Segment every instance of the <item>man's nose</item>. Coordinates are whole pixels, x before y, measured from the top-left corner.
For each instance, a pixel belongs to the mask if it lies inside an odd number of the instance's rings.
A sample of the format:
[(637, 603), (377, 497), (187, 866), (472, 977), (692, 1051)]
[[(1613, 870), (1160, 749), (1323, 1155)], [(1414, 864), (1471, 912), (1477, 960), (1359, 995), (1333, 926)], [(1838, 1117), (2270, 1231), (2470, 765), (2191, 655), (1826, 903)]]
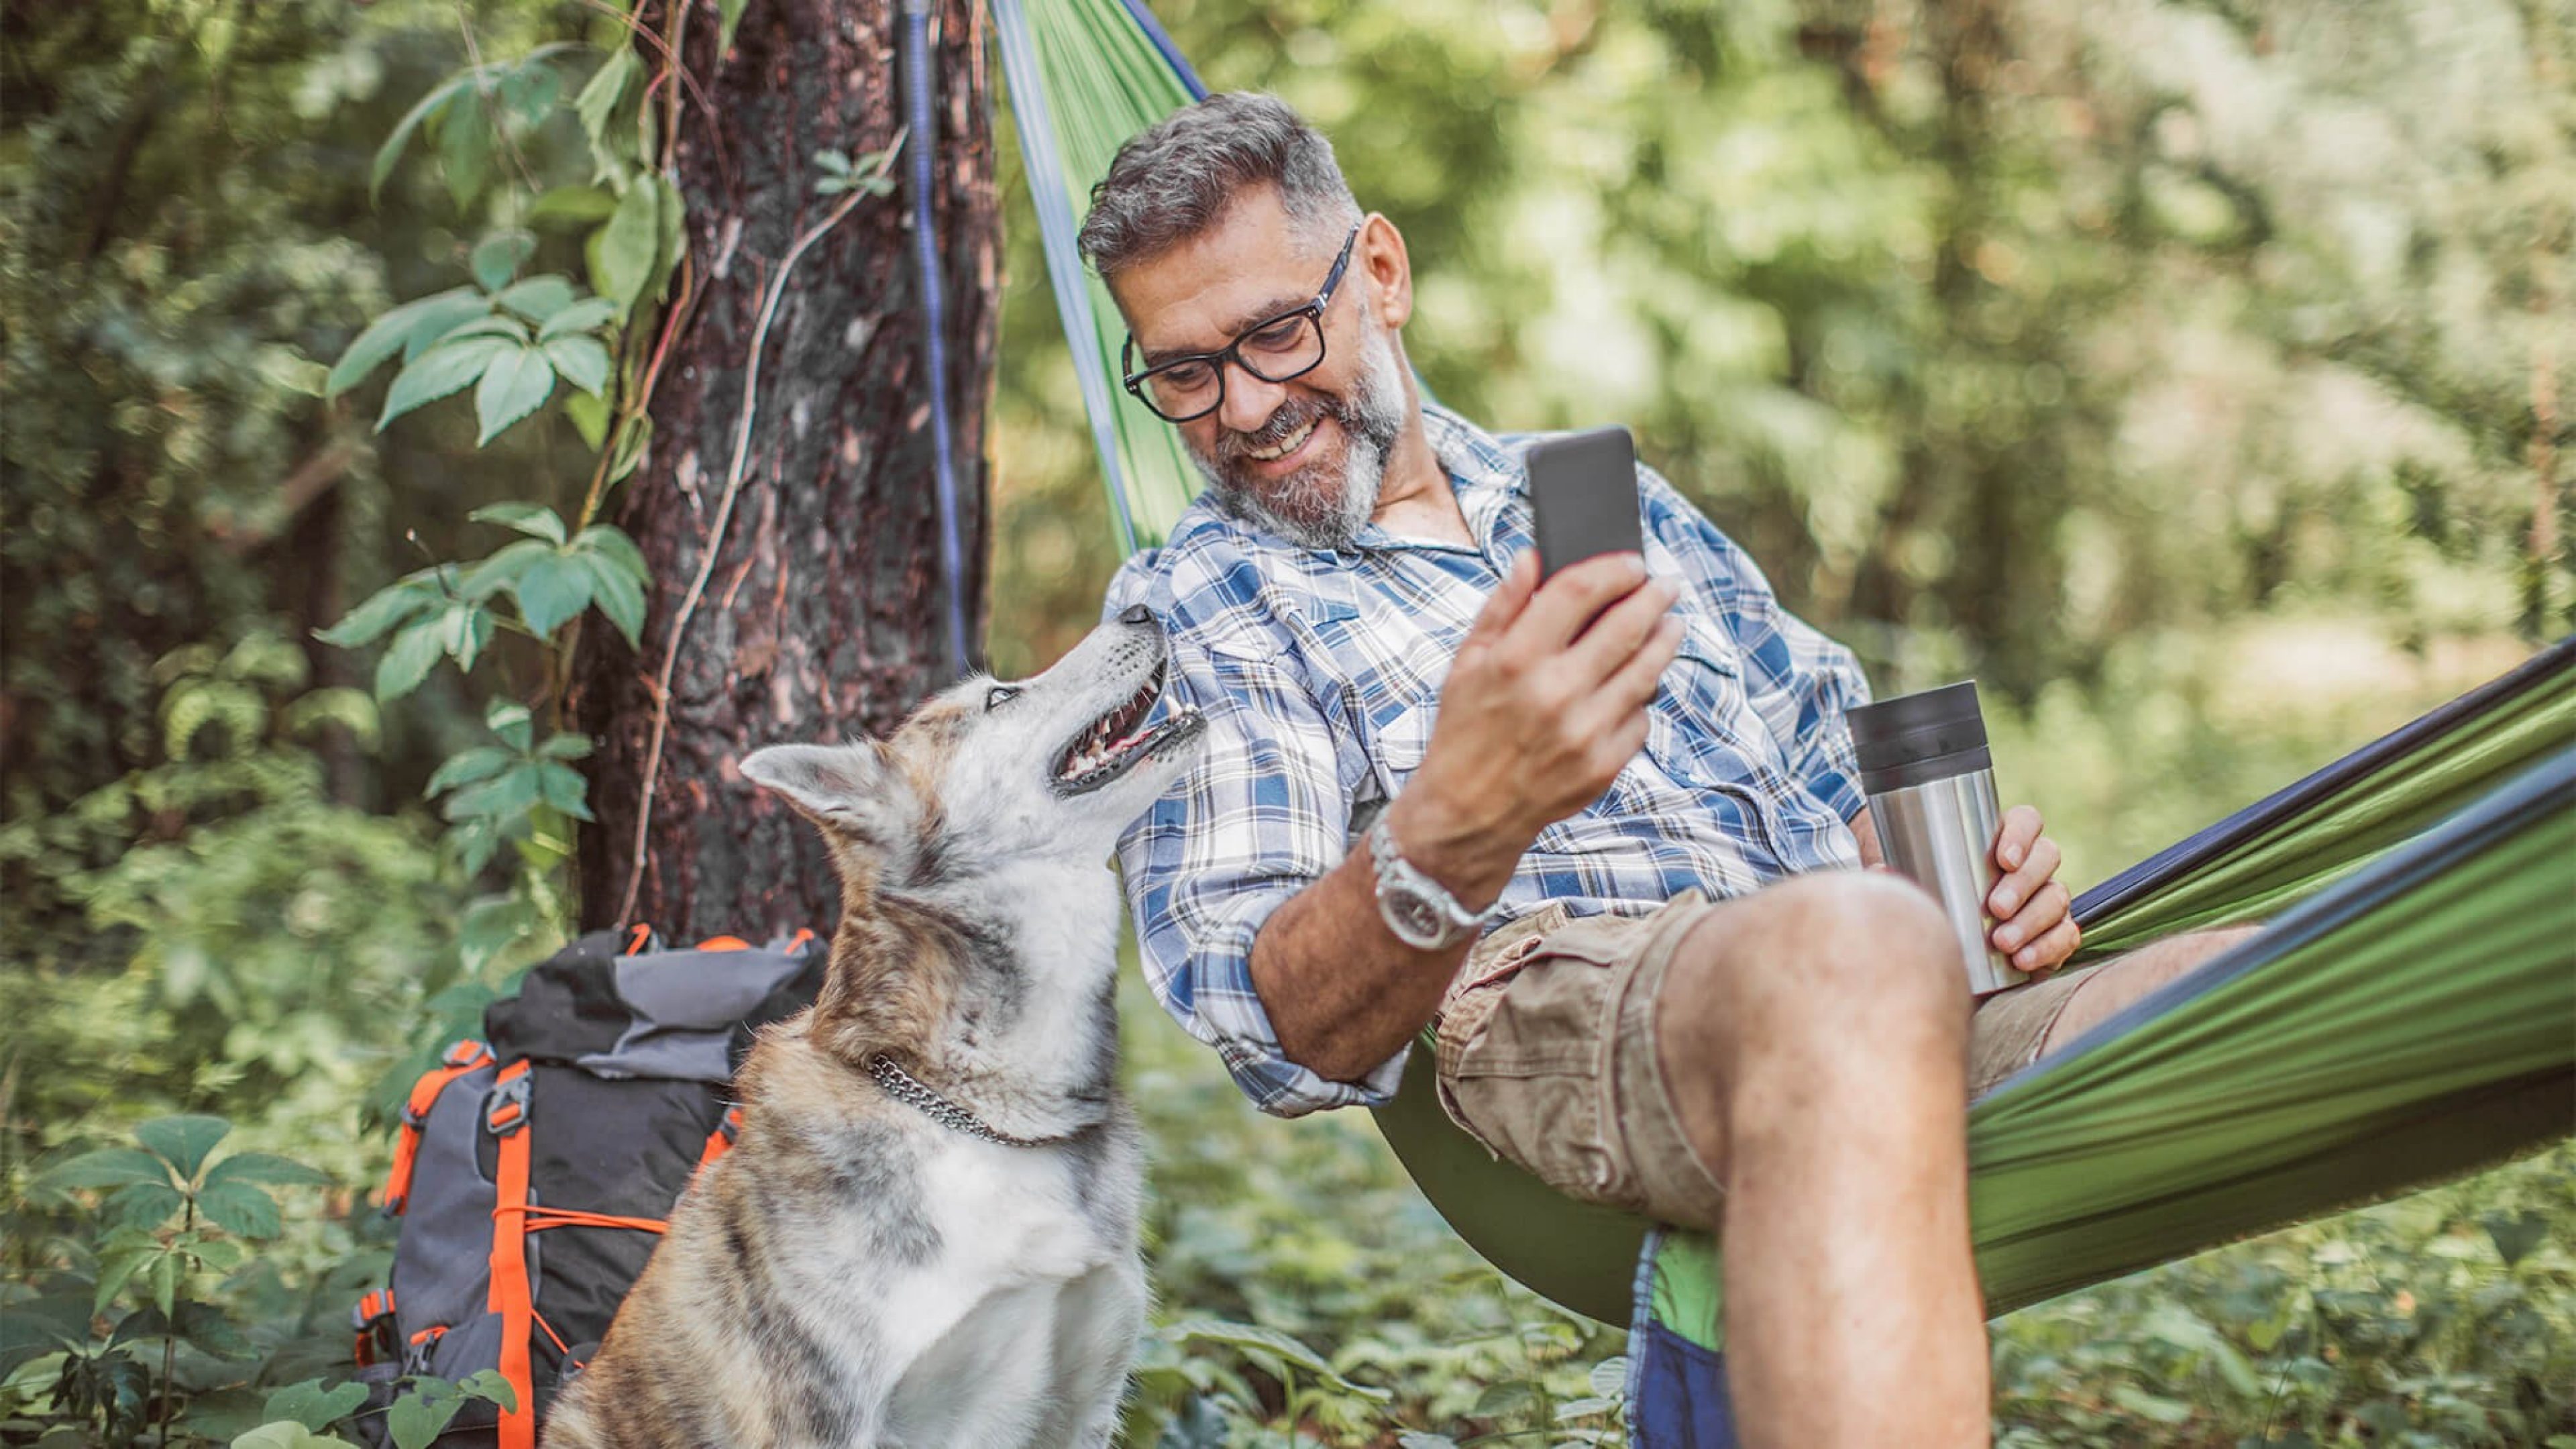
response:
[(1285, 385), (1262, 380), (1237, 361), (1229, 360), (1225, 365), (1228, 370), (1225, 378), (1223, 402), (1218, 415), (1224, 426), (1238, 433), (1252, 433), (1267, 423), (1285, 399)]
[(1122, 610), (1117, 616), (1119, 622), (1130, 625), (1141, 625), (1151, 623), (1154, 616), (1148, 607), (1140, 603)]

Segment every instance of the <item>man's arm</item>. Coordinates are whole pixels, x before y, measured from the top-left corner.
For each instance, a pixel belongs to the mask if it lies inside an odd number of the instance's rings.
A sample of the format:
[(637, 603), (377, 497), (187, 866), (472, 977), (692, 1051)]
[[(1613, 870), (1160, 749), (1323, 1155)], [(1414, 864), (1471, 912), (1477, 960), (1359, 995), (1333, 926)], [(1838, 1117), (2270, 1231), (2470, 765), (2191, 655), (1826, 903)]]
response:
[[(1525, 553), (1508, 572), (1459, 649), (1446, 681), (1422, 764), (1388, 808), (1386, 824), (1404, 858), (1475, 911), (1491, 907), (1539, 831), (1596, 800), (1645, 742), (1647, 705), (1683, 638), (1671, 584), (1649, 581), (1637, 554), (1607, 555), (1573, 566), (1539, 588), (1534, 554)], [(1365, 851), (1357, 850), (1274, 912), (1254, 940), (1250, 975), (1284, 1054), (1327, 1079), (1351, 1081), (1390, 1058), (1429, 1022), (1470, 942), (1432, 953), (1412, 949), (1389, 932), (1376, 908), (1374, 870)]]

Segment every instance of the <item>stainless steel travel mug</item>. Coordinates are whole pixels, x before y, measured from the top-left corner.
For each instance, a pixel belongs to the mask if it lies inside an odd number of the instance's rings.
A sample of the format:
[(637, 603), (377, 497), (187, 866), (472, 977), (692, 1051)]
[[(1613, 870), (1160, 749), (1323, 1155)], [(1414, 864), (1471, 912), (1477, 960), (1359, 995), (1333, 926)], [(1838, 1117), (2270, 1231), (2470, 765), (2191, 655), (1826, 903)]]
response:
[(1852, 709), (1848, 714), (1865, 793), (1886, 859), (1895, 870), (1931, 890), (1951, 924), (1964, 957), (1972, 995), (1982, 997), (2028, 979), (1987, 943), (1993, 923), (1984, 906), (1999, 877), (1992, 854), (2001, 814), (1974, 680)]

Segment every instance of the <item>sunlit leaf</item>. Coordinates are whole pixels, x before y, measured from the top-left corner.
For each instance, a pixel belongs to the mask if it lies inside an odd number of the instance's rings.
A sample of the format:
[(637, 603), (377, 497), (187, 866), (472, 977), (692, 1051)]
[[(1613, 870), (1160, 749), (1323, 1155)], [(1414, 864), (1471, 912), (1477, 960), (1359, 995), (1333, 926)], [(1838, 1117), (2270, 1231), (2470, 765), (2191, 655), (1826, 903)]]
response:
[(209, 1188), (225, 1183), (242, 1182), (265, 1183), (286, 1186), (327, 1186), (331, 1181), (328, 1175), (306, 1165), (278, 1155), (258, 1152), (240, 1152), (218, 1161), (206, 1176), (205, 1185)]
[[(457, 586), (458, 594), (464, 598), (480, 601), (514, 585), (521, 574), (537, 560), (554, 556), (558, 550), (541, 535), (514, 541), (467, 569)], [(553, 518), (548, 510), (545, 517)]]
[(510, 749), (523, 754), (529, 750), (532, 740), (533, 719), (529, 707), (514, 700), (497, 699), (486, 708), (485, 726)]
[(353, 1412), (366, 1400), (365, 1384), (348, 1381), (325, 1390), (321, 1379), (312, 1379), (276, 1390), (268, 1396), (263, 1412), (270, 1418), (292, 1420), (314, 1430), (322, 1430)]
[(614, 213), (616, 196), (605, 188), (595, 185), (581, 184), (554, 187), (541, 194), (532, 202), (524, 215), (532, 226), (576, 226), (597, 223)]
[(373, 683), (374, 693), (381, 703), (403, 697), (418, 687), (446, 651), (446, 620), (443, 613), (406, 626), (395, 638), (378, 664)]
[(546, 319), (538, 334), (539, 340), (549, 340), (562, 336), (589, 331), (614, 319), (617, 307), (608, 299), (594, 296), (580, 299)]
[(584, 551), (574, 555), (575, 560), (588, 575), (592, 586), (591, 600), (633, 648), (638, 646), (646, 605), (644, 589), (635, 572), (597, 552)]
[(619, 305), (621, 315), (632, 308), (651, 280), (660, 243), (661, 183), (647, 176), (628, 188), (616, 211), (598, 235), (596, 290)]
[(328, 373), (324, 395), (336, 396), (359, 382), (398, 353), (427, 344), (422, 334), (434, 325), (439, 333), (486, 310), (486, 300), (472, 288), (459, 287), (397, 306), (375, 319), (349, 346)]
[(561, 376), (585, 392), (598, 394), (609, 379), (610, 362), (606, 349), (598, 340), (586, 336), (566, 336), (542, 344), (547, 357)]

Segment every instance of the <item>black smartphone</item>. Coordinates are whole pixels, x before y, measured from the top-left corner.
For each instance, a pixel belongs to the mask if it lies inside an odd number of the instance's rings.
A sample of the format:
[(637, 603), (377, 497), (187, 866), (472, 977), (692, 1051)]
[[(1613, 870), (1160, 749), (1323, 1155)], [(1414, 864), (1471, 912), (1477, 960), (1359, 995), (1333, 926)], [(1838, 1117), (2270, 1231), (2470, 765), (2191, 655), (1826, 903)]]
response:
[(1568, 565), (1604, 553), (1623, 551), (1643, 552), (1642, 524), (1633, 439), (1626, 427), (1616, 425), (1542, 440), (1529, 448), (1526, 457), (1543, 582)]

